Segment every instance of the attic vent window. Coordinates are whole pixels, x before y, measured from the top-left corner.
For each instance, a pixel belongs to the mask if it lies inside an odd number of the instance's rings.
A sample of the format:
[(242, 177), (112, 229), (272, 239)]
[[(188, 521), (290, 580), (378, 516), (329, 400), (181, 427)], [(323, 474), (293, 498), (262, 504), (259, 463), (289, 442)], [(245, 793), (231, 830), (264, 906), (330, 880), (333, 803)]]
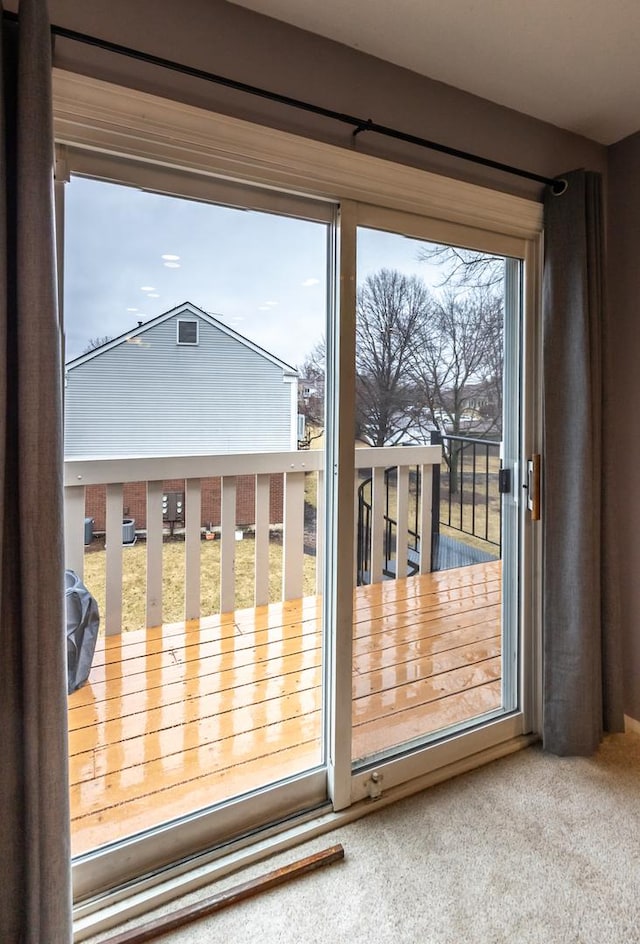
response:
[(197, 345), (199, 340), (198, 333), (198, 321), (179, 319), (177, 323), (177, 343), (187, 345)]

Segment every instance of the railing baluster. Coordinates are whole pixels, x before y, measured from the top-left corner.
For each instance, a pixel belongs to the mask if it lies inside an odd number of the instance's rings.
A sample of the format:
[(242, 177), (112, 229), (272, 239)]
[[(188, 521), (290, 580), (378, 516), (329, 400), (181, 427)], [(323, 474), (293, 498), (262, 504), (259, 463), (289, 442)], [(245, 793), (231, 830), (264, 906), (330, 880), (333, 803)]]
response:
[(372, 484), (371, 488), (372, 500), (372, 506), (370, 536), (370, 574), (369, 583), (377, 583), (383, 580), (385, 532), (385, 469), (380, 467), (372, 469)]
[(464, 531), (463, 501), (464, 493), (464, 444), (459, 448), (458, 471), (459, 508), (460, 531)]
[(359, 549), (365, 536), (361, 534), (361, 524), (358, 513), (359, 503), (359, 477), (356, 471), (353, 484), (354, 492), (354, 507), (355, 511), (353, 525), (353, 576), (354, 586), (358, 586), (358, 564), (359, 566), (358, 553)]
[[(432, 508), (430, 550), (430, 556), (434, 552), (440, 533), (440, 520), (442, 515), (441, 504), (441, 461), (433, 465), (430, 479), (432, 495)], [(430, 435), (430, 440), (432, 445), (438, 445), (442, 448), (442, 435), (439, 430), (433, 430)], [(426, 467), (423, 464), (423, 471)]]
[[(414, 471), (415, 491), (414, 514), (413, 527), (412, 529), (415, 535), (419, 535), (420, 519), (419, 511), (420, 505), (420, 490), (421, 484), (420, 467), (416, 466)], [(417, 543), (415, 549), (418, 550)], [(410, 482), (411, 480), (411, 474), (410, 476)]]
[(324, 589), (324, 531), (325, 527), (324, 514), (324, 473), (320, 469), (316, 474), (317, 478), (316, 499), (316, 594), (321, 595)]
[(254, 588), (255, 598), (255, 606), (261, 606), (269, 603), (269, 543), (270, 491), (270, 476), (266, 474), (258, 474), (255, 478), (255, 578)]
[(371, 539), (372, 517), (372, 510), (371, 505), (368, 505), (363, 502), (362, 508), (364, 520), (361, 525), (360, 530), (363, 536), (362, 549), (362, 563), (359, 568), (359, 572), (362, 576), (362, 581), (367, 582), (364, 577), (368, 575), (368, 583), (371, 583)]
[(201, 479), (188, 479), (185, 484), (185, 620), (191, 620), (198, 619), (201, 614), (200, 592), (201, 578)]
[(409, 472), (408, 466), (397, 466), (397, 516), (396, 539), (396, 579), (407, 577), (409, 573), (409, 564), (408, 555), (409, 541), (408, 518)]
[(222, 476), (221, 481), (221, 529), (220, 552), (220, 613), (232, 612), (235, 608), (235, 540), (236, 518), (236, 476)]
[(448, 488), (448, 516), (447, 525), (451, 527), (452, 517), (452, 501), (453, 465), (454, 459), (453, 446), (450, 440), (449, 449), (449, 461), (447, 470)]
[(285, 501), (283, 547), (283, 600), (299, 599), (303, 594), (304, 560), (304, 490), (305, 472), (290, 472), (285, 474)]
[(106, 489), (106, 532), (105, 539), (106, 543), (105, 588), (105, 617), (104, 622), (106, 635), (116, 635), (122, 632), (122, 565), (123, 543), (123, 492), (121, 484), (107, 484)]
[(420, 486), (419, 521), (416, 526), (416, 530), (419, 537), (419, 572), (423, 574), (431, 572), (432, 540), (432, 528), (431, 521), (433, 501), (433, 493), (432, 489), (433, 483), (432, 466), (422, 465), (419, 468)]
[(147, 486), (147, 584), (146, 611), (146, 627), (160, 626), (162, 622), (163, 596), (163, 528), (162, 511), (163, 481), (148, 481)]
[(476, 524), (476, 496), (477, 492), (476, 487), (477, 461), (477, 449), (475, 441), (472, 445), (472, 521), (471, 534), (475, 536)]
[(489, 536), (489, 510), (490, 506), (489, 495), (489, 484), (490, 480), (489, 473), (489, 444), (486, 445), (485, 476), (485, 540), (488, 540)]
[[(503, 502), (502, 495), (498, 493), (499, 504), (498, 502), (499, 516), (498, 545), (500, 554), (502, 557), (502, 531), (503, 509)], [(513, 486), (515, 489), (517, 486), (514, 479)], [(500, 466), (500, 458), (498, 455), (498, 461)]]

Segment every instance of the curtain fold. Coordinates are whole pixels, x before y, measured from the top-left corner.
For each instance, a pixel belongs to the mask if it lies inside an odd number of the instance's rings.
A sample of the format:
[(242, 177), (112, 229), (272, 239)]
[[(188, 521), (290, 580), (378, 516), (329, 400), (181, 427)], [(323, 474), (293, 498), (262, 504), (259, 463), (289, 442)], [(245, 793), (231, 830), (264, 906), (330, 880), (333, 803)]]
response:
[(51, 41), (45, 0), (21, 0), (18, 25), (1, 21), (0, 172), (0, 411), (0, 695), (0, 910), (3, 942), (7, 944), (66, 944), (72, 940), (68, 779), (67, 774), (66, 663), (64, 640), (64, 571), (62, 537), (62, 431), (60, 335), (57, 313), (53, 203), (53, 146), (51, 92)]
[(543, 287), (544, 486), (543, 621), (543, 742), (545, 749), (558, 754), (588, 755), (596, 751), (604, 731), (623, 731), (622, 666), (617, 597), (617, 575), (610, 451), (607, 447), (606, 426), (608, 368), (606, 342), (603, 216), (600, 174), (578, 171), (565, 175), (569, 186), (559, 197), (548, 190), (545, 196), (545, 257)]

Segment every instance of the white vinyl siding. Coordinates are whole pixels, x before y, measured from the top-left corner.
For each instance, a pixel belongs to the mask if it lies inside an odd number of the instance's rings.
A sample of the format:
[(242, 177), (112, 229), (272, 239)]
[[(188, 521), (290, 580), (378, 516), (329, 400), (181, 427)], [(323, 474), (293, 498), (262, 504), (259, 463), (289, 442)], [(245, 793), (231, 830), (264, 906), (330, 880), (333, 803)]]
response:
[(199, 345), (176, 345), (178, 314), (68, 369), (65, 396), (65, 457), (96, 457), (219, 454), (242, 452), (281, 451), (290, 449), (295, 422), (292, 413), (291, 379), (279, 365), (203, 319), (199, 319)]

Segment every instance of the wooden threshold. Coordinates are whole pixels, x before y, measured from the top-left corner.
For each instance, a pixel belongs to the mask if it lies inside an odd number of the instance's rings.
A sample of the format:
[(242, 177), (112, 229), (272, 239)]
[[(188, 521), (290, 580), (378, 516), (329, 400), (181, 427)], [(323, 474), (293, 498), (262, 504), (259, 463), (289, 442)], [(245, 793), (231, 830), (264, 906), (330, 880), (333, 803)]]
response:
[[(69, 741), (73, 851), (75, 855), (321, 764), (322, 598), (308, 598), (105, 638), (98, 641), (89, 683), (69, 697)], [(353, 758), (357, 760), (499, 708), (501, 699), (500, 561), (372, 585), (354, 590)]]

